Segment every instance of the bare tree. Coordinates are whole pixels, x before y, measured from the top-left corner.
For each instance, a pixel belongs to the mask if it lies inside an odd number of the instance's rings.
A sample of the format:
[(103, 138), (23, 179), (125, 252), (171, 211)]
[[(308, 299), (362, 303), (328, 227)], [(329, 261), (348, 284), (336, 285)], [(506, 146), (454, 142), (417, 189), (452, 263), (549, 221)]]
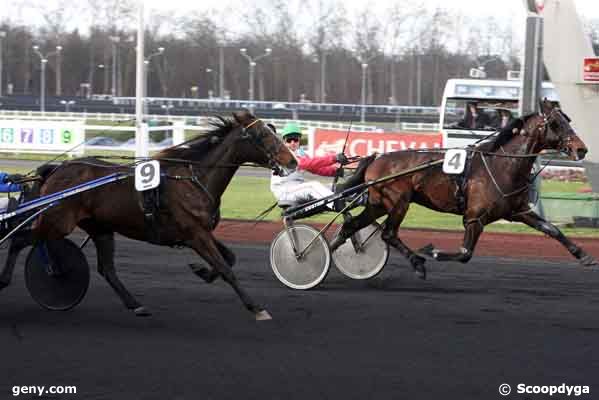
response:
[[(398, 104), (398, 91), (397, 64), (401, 61), (402, 55), (405, 59), (409, 54), (414, 38), (409, 34), (413, 31), (413, 27), (421, 16), (425, 14), (425, 9), (422, 2), (410, 0), (396, 0), (386, 9), (384, 21), (384, 47), (388, 53), (389, 69), (389, 77), (388, 82), (389, 92), (389, 96), (388, 100), (390, 104)], [(383, 89), (384, 81), (378, 91), (384, 93)], [(381, 96), (384, 102), (385, 96)], [(408, 75), (402, 75), (404, 76), (409, 79)]]

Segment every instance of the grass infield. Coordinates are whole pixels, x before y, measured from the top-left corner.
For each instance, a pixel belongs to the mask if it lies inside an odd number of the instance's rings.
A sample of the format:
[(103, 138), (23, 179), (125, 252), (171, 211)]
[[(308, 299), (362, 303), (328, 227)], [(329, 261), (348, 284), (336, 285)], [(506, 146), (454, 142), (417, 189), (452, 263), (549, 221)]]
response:
[[(223, 196), (221, 209), (223, 218), (245, 219), (252, 220), (275, 201), (269, 189), (269, 179), (264, 178), (244, 177), (236, 176)], [(463, 230), (462, 217), (455, 215), (436, 212), (415, 204), (411, 204), (406, 217), (401, 226), (405, 228), (416, 228), (454, 230)], [(511, 223), (503, 221), (485, 226), (485, 231), (516, 233), (540, 233), (520, 223)], [(583, 183), (571, 182), (543, 181), (542, 191), (549, 192), (575, 192), (584, 185)], [(564, 234), (572, 236), (599, 237), (599, 230), (590, 228), (581, 228), (559, 227)], [(332, 213), (326, 213), (308, 219), (305, 221), (320, 222), (327, 222), (335, 215)], [(280, 220), (280, 209), (275, 208), (266, 219), (271, 220)]]
[[(253, 219), (276, 201), (270, 191), (268, 178), (235, 176), (224, 195), (222, 199), (221, 213), (223, 218), (249, 220)], [(406, 217), (401, 226), (407, 228), (441, 229), (446, 230), (463, 230), (461, 216), (436, 212), (412, 203)], [(484, 231), (516, 233), (529, 233), (542, 234), (522, 224), (502, 221), (486, 226)], [(542, 192), (568, 192), (573, 193), (585, 185), (584, 183), (574, 182), (543, 181)], [(590, 228), (582, 228), (560, 227), (564, 234), (572, 236), (599, 237), (599, 230)], [(326, 213), (305, 220), (309, 222), (327, 222), (335, 215), (331, 213)], [(270, 220), (280, 220), (280, 209), (276, 208), (265, 219)], [(14, 168), (8, 167), (2, 169), (9, 173), (23, 173), (28, 172), (21, 168)]]

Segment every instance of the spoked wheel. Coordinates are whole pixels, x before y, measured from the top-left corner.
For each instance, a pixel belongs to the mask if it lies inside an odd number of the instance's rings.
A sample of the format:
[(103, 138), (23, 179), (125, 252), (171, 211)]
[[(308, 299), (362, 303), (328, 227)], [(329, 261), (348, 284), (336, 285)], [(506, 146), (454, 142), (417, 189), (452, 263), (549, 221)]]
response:
[[(330, 268), (331, 256), (327, 241), (316, 229), (306, 225), (298, 224), (280, 232), (271, 244), (270, 257), (271, 266), (277, 278), (284, 284), (290, 288), (304, 290), (317, 286), (326, 276)], [(299, 252), (305, 250), (303, 255), (298, 259), (294, 253), (291, 234), (296, 247)], [(306, 249), (307, 245), (313, 241), (310, 247)]]
[[(382, 230), (380, 225), (375, 222), (357, 232), (342, 245), (333, 252), (332, 257), (337, 268), (345, 275), (353, 279), (368, 279), (377, 275), (383, 268), (387, 262), (389, 254), (389, 249), (388, 245), (382, 238)], [(341, 227), (336, 231), (335, 236), (339, 234)]]
[(34, 300), (43, 307), (47, 309), (64, 311), (72, 308), (81, 302), (85, 295), (89, 286), (90, 277), (89, 266), (85, 256), (78, 246), (67, 238), (39, 243), (31, 249), (27, 257), (25, 267), (25, 281), (27, 289)]

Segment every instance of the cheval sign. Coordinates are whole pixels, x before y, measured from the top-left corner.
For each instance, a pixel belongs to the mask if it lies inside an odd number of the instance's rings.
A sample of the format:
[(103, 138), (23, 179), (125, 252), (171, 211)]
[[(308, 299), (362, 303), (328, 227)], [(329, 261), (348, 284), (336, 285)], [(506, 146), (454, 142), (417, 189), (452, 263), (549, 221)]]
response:
[(342, 151), (347, 137), (347, 144), (345, 150), (346, 156), (365, 156), (374, 153), (384, 153), (401, 150), (416, 149), (426, 149), (441, 148), (442, 144), (442, 134), (437, 132), (420, 132), (416, 133), (410, 132), (356, 132), (352, 131), (348, 138), (347, 131), (321, 129), (317, 128), (309, 132), (308, 151), (312, 156), (320, 156), (331, 153), (338, 153)]

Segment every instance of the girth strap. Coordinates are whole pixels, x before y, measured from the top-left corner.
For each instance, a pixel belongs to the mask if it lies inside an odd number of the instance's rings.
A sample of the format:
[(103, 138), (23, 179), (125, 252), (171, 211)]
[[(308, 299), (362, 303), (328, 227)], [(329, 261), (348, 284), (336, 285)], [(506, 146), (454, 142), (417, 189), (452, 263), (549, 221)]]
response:
[(160, 185), (154, 189), (139, 192), (139, 202), (144, 218), (145, 229), (148, 235), (148, 242), (155, 244), (160, 244), (160, 239), (159, 214), (162, 208), (161, 205), (161, 198), (163, 194), (163, 184), (161, 180)]
[(450, 175), (454, 181), (456, 185), (456, 189), (455, 194), (458, 209), (462, 214), (465, 211), (467, 202), (467, 194), (466, 190), (467, 184), (469, 180), (471, 169), (472, 163), (472, 159), (475, 153), (468, 151), (465, 163), (464, 171), (460, 174)]

